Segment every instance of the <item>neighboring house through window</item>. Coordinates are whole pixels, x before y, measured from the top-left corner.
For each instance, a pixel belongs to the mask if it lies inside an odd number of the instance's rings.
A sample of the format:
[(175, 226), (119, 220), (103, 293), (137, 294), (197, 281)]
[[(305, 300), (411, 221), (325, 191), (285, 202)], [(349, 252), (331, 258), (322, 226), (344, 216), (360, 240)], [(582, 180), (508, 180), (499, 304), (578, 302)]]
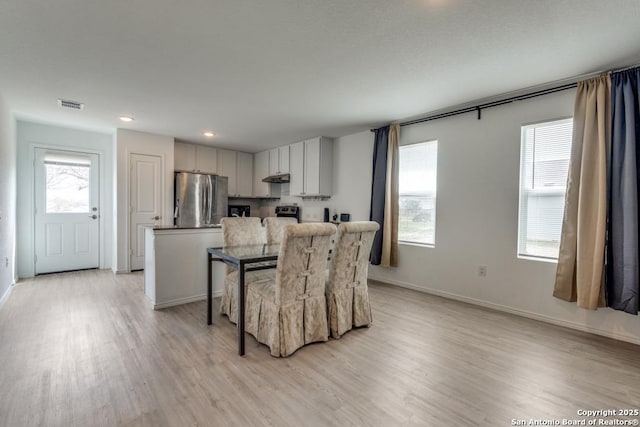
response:
[(437, 141), (429, 141), (399, 146), (399, 206), (398, 239), (400, 243), (405, 243), (434, 246), (435, 242), (436, 207), (437, 157)]
[(564, 209), (567, 177), (571, 149), (572, 131), (572, 118), (524, 126), (522, 128), (521, 155), (518, 256), (552, 260), (557, 260), (558, 256)]

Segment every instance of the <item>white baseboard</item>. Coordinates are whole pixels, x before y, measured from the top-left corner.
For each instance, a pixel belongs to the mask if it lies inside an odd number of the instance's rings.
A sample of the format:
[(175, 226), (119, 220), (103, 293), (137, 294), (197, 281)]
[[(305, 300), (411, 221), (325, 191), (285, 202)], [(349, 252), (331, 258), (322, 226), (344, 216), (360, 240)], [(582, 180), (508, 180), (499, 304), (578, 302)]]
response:
[(0, 310), (4, 305), (5, 303), (8, 299), (15, 285), (15, 282), (11, 284), (2, 296), (1, 298), (0, 296)]
[[(201, 294), (203, 295), (198, 295), (184, 298), (180, 298), (164, 302), (157, 304), (152, 304), (154, 310), (157, 310), (170, 307), (199, 301), (206, 300), (206, 294)], [(213, 298), (220, 297), (222, 296), (222, 290), (217, 292), (213, 292), (212, 295)]]
[(485, 301), (459, 295), (439, 290), (417, 286), (409, 283), (394, 280), (377, 278), (370, 275), (368, 279), (380, 282), (446, 298), (479, 306), (528, 318), (564, 327), (631, 343), (640, 345), (640, 338), (630, 335), (589, 327), (585, 325), (535, 313)]

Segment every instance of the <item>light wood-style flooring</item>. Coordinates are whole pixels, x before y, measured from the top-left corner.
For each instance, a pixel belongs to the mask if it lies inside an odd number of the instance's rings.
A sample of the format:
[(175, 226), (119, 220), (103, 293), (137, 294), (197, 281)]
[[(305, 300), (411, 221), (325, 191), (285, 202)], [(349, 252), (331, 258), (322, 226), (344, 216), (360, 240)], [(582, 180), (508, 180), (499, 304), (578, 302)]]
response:
[(214, 315), (214, 326), (207, 327), (204, 301), (153, 312), (144, 296), (142, 274), (113, 275), (110, 271), (89, 271), (44, 276), (18, 283), (0, 313), (0, 426), (192, 426), (261, 425), (284, 426), (509, 426), (513, 419), (585, 419), (575, 414), (578, 409), (640, 408), (640, 347), (454, 301), (378, 283), (369, 285), (375, 325), (349, 332), (341, 339), (304, 347), (287, 359), (271, 358), (268, 349), (247, 335), (247, 356), (237, 356), (235, 328), (224, 316)]

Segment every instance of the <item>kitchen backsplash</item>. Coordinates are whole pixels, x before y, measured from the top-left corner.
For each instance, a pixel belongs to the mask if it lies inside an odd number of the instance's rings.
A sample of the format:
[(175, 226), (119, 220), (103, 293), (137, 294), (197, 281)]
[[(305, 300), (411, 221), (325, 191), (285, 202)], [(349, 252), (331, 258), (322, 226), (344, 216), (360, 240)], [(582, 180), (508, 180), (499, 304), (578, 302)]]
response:
[(301, 207), (301, 222), (322, 222), (324, 218), (324, 208), (329, 208), (330, 216), (331, 221), (334, 214), (339, 216), (342, 213), (350, 213), (347, 211), (340, 211), (339, 207), (336, 207), (331, 199), (327, 200), (305, 200), (299, 197), (284, 195), (279, 199), (275, 200), (234, 198), (230, 200), (229, 204), (248, 205), (251, 207), (251, 216), (259, 217), (263, 218), (271, 216), (275, 216), (275, 207), (282, 205), (296, 205)]

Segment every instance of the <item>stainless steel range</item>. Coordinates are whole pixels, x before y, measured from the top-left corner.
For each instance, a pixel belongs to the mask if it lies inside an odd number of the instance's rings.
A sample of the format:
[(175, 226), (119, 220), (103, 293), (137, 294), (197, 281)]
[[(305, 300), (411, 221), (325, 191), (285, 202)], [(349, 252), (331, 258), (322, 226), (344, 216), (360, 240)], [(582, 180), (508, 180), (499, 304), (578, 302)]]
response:
[(285, 217), (296, 218), (298, 223), (300, 222), (300, 207), (293, 205), (285, 205), (281, 206), (277, 206), (275, 209), (276, 217)]

